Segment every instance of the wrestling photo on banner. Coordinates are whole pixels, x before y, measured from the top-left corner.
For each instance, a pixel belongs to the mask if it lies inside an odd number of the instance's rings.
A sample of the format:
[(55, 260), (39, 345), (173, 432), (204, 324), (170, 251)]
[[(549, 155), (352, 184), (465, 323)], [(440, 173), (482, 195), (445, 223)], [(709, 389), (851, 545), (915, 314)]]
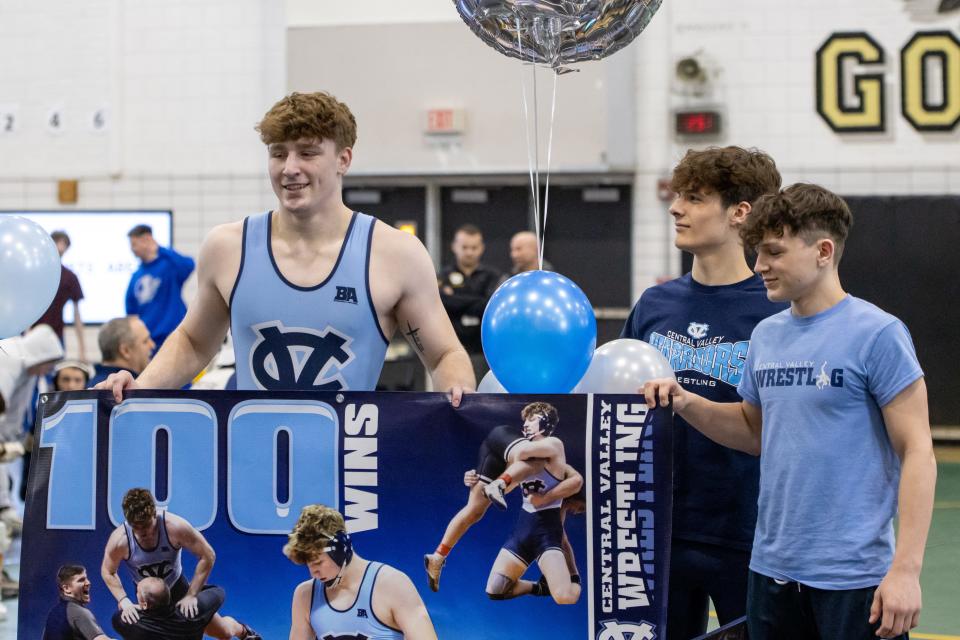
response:
[(529, 640), (663, 638), (671, 497), (671, 415), (665, 410), (651, 410), (631, 396), (575, 395), (474, 395), (455, 409), (443, 394), (325, 393), (133, 392), (119, 405), (107, 394), (75, 392), (42, 396), (30, 479), (24, 555), (43, 560), (23, 564), (18, 638), (276, 638), (342, 640), (523, 637)]

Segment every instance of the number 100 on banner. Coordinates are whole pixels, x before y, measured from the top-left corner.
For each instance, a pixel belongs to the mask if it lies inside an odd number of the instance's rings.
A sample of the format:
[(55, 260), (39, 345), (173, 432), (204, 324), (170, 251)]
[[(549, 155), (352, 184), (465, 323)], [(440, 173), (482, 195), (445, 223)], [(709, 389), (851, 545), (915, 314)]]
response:
[[(289, 533), (303, 505), (321, 503), (340, 508), (341, 466), (344, 470), (346, 511), (351, 532), (376, 529), (377, 405), (347, 405), (344, 409), (343, 455), (340, 448), (340, 425), (336, 410), (325, 402), (310, 400), (270, 400), (241, 401), (231, 409), (226, 428), (226, 502), (229, 522), (240, 531), (253, 534)], [(107, 513), (114, 527), (123, 521), (121, 504), (124, 493), (132, 487), (149, 487), (161, 506), (182, 516), (202, 530), (212, 525), (218, 514), (218, 417), (212, 406), (198, 399), (145, 398), (127, 400), (112, 409), (107, 431), (106, 478)], [(51, 529), (96, 529), (97, 516), (98, 400), (69, 400), (59, 410), (41, 419), (39, 448), (51, 454), (47, 499), (46, 528)]]

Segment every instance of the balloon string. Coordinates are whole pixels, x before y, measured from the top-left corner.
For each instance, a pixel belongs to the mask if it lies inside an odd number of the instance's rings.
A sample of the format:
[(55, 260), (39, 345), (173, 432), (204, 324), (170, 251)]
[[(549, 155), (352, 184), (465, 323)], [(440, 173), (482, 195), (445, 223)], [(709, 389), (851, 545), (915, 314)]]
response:
[[(530, 133), (530, 120), (525, 77), (521, 63), (521, 88), (524, 125), (527, 147), (528, 167), (532, 200), (534, 204), (536, 238), (538, 243), (540, 242), (539, 219), (539, 212), (537, 206), (536, 195), (538, 191), (534, 181), (534, 161)], [(517, 28), (518, 46), (521, 62), (523, 59), (523, 52), (520, 21), (517, 17)]]
[(553, 78), (552, 102), (550, 119), (546, 166), (546, 175), (545, 196), (542, 231), (543, 237), (540, 243), (539, 263), (542, 270), (547, 220), (549, 207), (549, 195), (552, 147), (557, 101), (557, 92), (558, 74), (554, 73)]
[(539, 135), (539, 115), (537, 81), (537, 66), (535, 62), (532, 64), (533, 78), (533, 111), (534, 133), (534, 148), (536, 188), (534, 195), (535, 217), (537, 225), (538, 259), (538, 269), (542, 269), (542, 234), (543, 230), (540, 224), (540, 194)]

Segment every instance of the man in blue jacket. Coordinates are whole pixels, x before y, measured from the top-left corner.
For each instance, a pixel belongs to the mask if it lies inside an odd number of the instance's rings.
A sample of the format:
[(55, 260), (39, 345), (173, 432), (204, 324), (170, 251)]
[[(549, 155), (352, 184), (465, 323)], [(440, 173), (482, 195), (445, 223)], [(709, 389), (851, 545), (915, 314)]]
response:
[(147, 326), (158, 349), (170, 333), (175, 329), (186, 314), (186, 307), (182, 298), (182, 286), (195, 268), (194, 259), (158, 245), (152, 234), (152, 228), (146, 225), (137, 225), (128, 234), (131, 250), (141, 261), (141, 266), (133, 273), (126, 295), (126, 314), (139, 316)]

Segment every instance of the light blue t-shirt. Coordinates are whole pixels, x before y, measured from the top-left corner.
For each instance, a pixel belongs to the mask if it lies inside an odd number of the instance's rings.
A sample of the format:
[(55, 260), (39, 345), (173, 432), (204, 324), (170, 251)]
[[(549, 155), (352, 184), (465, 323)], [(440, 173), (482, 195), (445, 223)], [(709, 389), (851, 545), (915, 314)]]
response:
[(900, 320), (859, 298), (848, 296), (830, 309), (809, 317), (797, 317), (789, 309), (761, 321), (754, 330), (739, 393), (747, 401), (761, 408), (763, 417), (759, 511), (750, 568), (766, 576), (830, 590), (863, 588), (878, 585), (890, 567), (894, 548), (893, 519), (896, 512), (900, 467), (886, 430), (881, 408), (922, 375), (909, 332)]

